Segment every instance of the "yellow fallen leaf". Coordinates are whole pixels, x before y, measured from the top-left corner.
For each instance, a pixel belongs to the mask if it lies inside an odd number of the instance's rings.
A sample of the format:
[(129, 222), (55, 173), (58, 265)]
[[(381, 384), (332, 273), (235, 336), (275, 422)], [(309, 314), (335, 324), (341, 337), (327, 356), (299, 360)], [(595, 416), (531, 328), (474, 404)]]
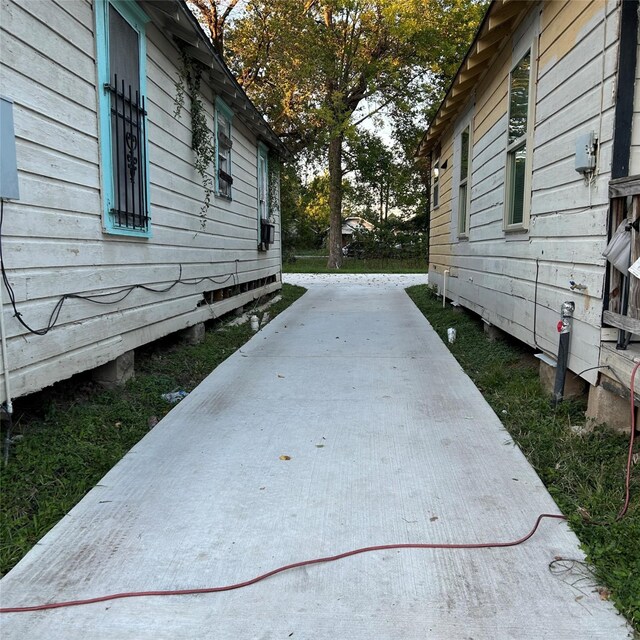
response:
[(281, 455), (279, 459), (282, 460), (290, 460), (291, 458), (290, 456), (286, 455)]

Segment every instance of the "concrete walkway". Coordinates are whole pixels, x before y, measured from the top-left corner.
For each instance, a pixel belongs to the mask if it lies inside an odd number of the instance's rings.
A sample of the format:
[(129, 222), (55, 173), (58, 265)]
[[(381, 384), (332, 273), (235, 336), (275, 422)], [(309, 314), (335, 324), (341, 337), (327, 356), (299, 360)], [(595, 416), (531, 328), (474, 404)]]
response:
[[(476, 542), (517, 539), (529, 531), (540, 512), (558, 512), (554, 502), (487, 404), (402, 289), (425, 276), (289, 277), (308, 286), (310, 291), (224, 363), (149, 433), (2, 582), (2, 605), (9, 606), (91, 597), (115, 592), (214, 586), (242, 581), (283, 564), (375, 544), (410, 542)], [(218, 594), (131, 599), (51, 611), (1, 616), (2, 639), (101, 639), (420, 640), (620, 639), (630, 637), (625, 622), (580, 574), (552, 575), (547, 565), (557, 556), (581, 558), (577, 540), (562, 521), (544, 521), (535, 537), (519, 547), (484, 550), (410, 550), (377, 552), (287, 572), (244, 589)]]

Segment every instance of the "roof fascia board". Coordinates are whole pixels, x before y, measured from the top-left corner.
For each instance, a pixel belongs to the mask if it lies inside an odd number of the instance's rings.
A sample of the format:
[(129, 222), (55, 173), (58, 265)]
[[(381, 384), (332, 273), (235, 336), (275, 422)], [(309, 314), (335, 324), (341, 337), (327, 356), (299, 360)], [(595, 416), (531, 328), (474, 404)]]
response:
[(492, 0), (471, 44), (447, 92), (416, 150), (416, 156), (427, 154), (436, 141), (443, 126), (457, 116), (459, 104), (464, 104), (464, 98), (469, 97), (475, 84), (482, 75), (488, 71), (489, 66), (487, 62), (493, 58), (503, 46), (505, 40), (512, 33), (515, 26), (529, 11), (535, 3), (523, 2), (516, 0)]
[(491, 30), (507, 22), (514, 16), (518, 14), (522, 9), (518, 2), (512, 0), (509, 2), (504, 2), (500, 5), (497, 5), (495, 10), (492, 13), (488, 21), (488, 29)]
[(221, 95), (224, 100), (232, 104), (237, 110), (236, 115), (260, 138), (285, 158), (291, 158), (291, 153), (265, 120), (238, 83), (235, 77), (214, 49), (213, 45), (190, 10), (185, 0), (136, 0), (148, 12), (157, 27), (187, 44), (187, 52), (208, 67), (210, 74), (215, 80), (214, 92)]

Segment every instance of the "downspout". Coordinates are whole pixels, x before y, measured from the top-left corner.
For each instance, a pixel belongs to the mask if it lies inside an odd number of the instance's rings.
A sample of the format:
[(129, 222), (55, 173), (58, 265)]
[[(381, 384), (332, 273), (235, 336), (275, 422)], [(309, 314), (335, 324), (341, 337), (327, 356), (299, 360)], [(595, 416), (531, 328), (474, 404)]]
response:
[[(633, 119), (638, 39), (638, 16), (639, 0), (625, 0), (621, 3), (618, 63), (618, 74), (614, 122), (613, 145), (611, 171), (611, 179), (629, 176), (630, 163), (631, 141)], [(627, 315), (630, 276), (625, 273), (622, 295), (622, 314)], [(618, 334), (617, 349), (626, 349), (626, 333), (623, 329), (619, 329)]]
[[(13, 101), (0, 95), (0, 137), (2, 141), (0, 148), (0, 243), (1, 243), (2, 224), (4, 217), (4, 200), (19, 199), (19, 188), (16, 155), (15, 134), (13, 114)], [(2, 358), (5, 394), (5, 402), (3, 408), (8, 418), (4, 447), (4, 462), (7, 463), (13, 425), (12, 420), (13, 409), (10, 382), (10, 376), (2, 295), (3, 282), (0, 282), (0, 349)], [(5, 273), (0, 244), (0, 265), (2, 274), (2, 281), (6, 281)]]
[(13, 411), (12, 404), (12, 400), (10, 384), (10, 377), (9, 370), (8, 353), (6, 341), (6, 335), (4, 321), (3, 301), (2, 292), (2, 286), (0, 283), (0, 345), (2, 357), (5, 393), (5, 409), (8, 414), (11, 415)]
[(7, 415), (8, 423), (6, 430), (3, 449), (3, 458), (5, 466), (8, 462), (10, 445), (12, 436), (13, 424), (13, 420), (12, 416), (13, 412), (8, 355), (8, 351), (6, 341), (6, 334), (4, 322), (4, 313), (2, 291), (4, 283), (0, 282), (0, 349), (2, 353), (3, 374), (5, 393), (5, 401), (3, 409)]
[(619, 45), (618, 60), (618, 78), (617, 82), (611, 174), (612, 179), (629, 176), (629, 169), (634, 101), (634, 89), (636, 72), (638, 37), (638, 12), (639, 0), (624, 0), (621, 4)]

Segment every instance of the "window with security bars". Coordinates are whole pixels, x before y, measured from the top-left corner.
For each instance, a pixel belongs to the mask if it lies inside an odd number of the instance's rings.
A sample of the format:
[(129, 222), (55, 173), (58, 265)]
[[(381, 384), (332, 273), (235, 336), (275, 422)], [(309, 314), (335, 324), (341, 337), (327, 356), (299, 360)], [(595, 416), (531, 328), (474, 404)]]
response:
[(113, 5), (109, 3), (109, 82), (105, 89), (110, 95), (110, 116), (112, 193), (110, 213), (112, 226), (118, 229), (144, 232), (148, 230), (149, 220), (148, 213), (146, 163), (146, 119), (145, 100), (141, 88), (140, 57), (140, 34), (132, 25)]
[(96, 63), (100, 91), (98, 97), (100, 137), (100, 167), (102, 179), (102, 215), (104, 231), (108, 233), (146, 237), (150, 235), (149, 201), (148, 192), (149, 188), (145, 91), (146, 75), (146, 28), (149, 18), (138, 3), (119, 0), (94, 0), (95, 15)]
[(270, 221), (270, 199), (269, 170), (269, 161), (268, 150), (262, 143), (258, 143), (257, 171), (257, 190), (258, 218), (257, 222), (258, 238), (258, 250), (267, 250), (274, 241), (275, 227)]
[(232, 139), (231, 120), (231, 114), (222, 106), (219, 103), (216, 112), (216, 136), (217, 158), (217, 189), (218, 195), (231, 199), (232, 195), (232, 186), (233, 182), (231, 164)]

